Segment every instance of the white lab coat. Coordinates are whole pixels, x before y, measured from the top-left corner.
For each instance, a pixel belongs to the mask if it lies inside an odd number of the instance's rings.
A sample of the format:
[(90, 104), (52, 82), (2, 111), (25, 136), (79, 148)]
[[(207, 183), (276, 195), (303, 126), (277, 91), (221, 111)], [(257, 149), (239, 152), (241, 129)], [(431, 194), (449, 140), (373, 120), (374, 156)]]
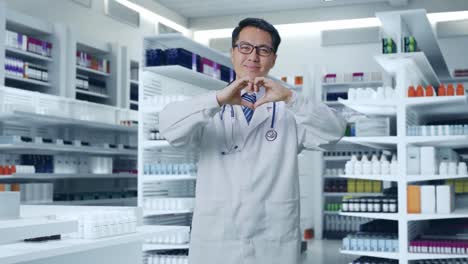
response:
[[(277, 138), (273, 141), (266, 140), (265, 134), (271, 127), (273, 103), (267, 103), (256, 109), (249, 126), (239, 105), (233, 106), (235, 119), (231, 119), (231, 107), (227, 106), (221, 121), (222, 108), (218, 104), (215, 93), (209, 93), (186, 101), (169, 104), (160, 114), (160, 132), (175, 147), (188, 148), (199, 151), (200, 155), (199, 159), (195, 209), (193, 218), (189, 259), (189, 264), (292, 264), (299, 263), (301, 239), (299, 225), (300, 216), (298, 164), (297, 154), (304, 148), (314, 148), (321, 144), (340, 139), (344, 135), (345, 121), (324, 104), (312, 102), (297, 94), (289, 106), (282, 102), (277, 102), (274, 128), (277, 132)], [(221, 153), (234, 144), (238, 146), (236, 150), (225, 155)]]

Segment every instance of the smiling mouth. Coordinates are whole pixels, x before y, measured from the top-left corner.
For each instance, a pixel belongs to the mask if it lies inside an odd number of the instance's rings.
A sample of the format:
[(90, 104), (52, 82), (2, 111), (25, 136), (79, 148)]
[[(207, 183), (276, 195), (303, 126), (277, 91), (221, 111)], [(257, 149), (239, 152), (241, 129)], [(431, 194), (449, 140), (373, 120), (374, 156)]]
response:
[(259, 70), (260, 68), (261, 67), (253, 66), (248, 66), (246, 65), (243, 67), (247, 68), (247, 69), (252, 71), (253, 70)]

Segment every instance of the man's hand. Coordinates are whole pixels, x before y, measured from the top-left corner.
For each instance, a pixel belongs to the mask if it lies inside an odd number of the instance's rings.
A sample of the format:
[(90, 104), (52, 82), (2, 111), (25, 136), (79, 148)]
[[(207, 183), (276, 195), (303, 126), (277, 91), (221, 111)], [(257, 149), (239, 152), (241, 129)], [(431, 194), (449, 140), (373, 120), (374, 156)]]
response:
[(254, 105), (248, 101), (242, 100), (241, 96), (241, 92), (245, 87), (249, 91), (253, 92), (253, 80), (248, 77), (244, 77), (236, 80), (222, 90), (218, 91), (216, 95), (218, 102), (220, 106), (228, 104), (233, 105), (242, 105), (253, 109)]
[(253, 90), (257, 93), (262, 85), (265, 89), (265, 93), (263, 97), (258, 99), (254, 105), (254, 109), (257, 108), (263, 104), (270, 102), (274, 102), (281, 101), (289, 102), (293, 94), (291, 90), (286, 88), (277, 82), (264, 77), (256, 77), (253, 82)]

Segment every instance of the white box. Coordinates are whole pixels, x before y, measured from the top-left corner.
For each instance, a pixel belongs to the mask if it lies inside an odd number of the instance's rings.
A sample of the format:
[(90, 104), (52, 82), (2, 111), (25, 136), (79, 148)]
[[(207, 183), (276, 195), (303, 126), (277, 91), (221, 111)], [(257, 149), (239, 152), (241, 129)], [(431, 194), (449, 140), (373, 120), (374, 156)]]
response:
[(421, 186), (421, 213), (432, 214), (436, 213), (436, 190), (435, 186), (429, 185), (424, 185), (426, 186)]
[(455, 195), (453, 185), (440, 185), (436, 187), (436, 203), (437, 213), (440, 214), (449, 214), (453, 212), (455, 208)]
[(18, 219), (20, 214), (20, 193), (18, 192), (0, 192), (0, 220), (5, 220)]
[(412, 175), (419, 175), (421, 172), (421, 166), (420, 147), (408, 147), (407, 150), (407, 174)]
[(437, 150), (437, 158), (439, 162), (445, 161), (448, 162), (457, 162), (459, 161), (459, 157), (457, 153), (450, 148), (440, 148), (438, 149)]
[(359, 119), (355, 121), (356, 137), (377, 136), (391, 136), (390, 117), (364, 117)]
[(438, 164), (436, 151), (435, 147), (429, 146), (427, 147), (421, 147), (420, 154), (421, 166), (421, 174), (424, 175), (434, 175), (438, 174)]

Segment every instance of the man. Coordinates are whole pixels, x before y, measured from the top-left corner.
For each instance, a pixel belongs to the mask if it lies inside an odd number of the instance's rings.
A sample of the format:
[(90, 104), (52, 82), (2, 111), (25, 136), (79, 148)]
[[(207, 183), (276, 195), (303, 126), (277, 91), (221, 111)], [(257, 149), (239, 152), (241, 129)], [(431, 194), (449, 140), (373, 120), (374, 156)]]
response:
[(299, 203), (298, 153), (305, 148), (314, 148), (321, 144), (340, 139), (345, 129), (345, 122), (332, 110), (320, 103), (314, 103), (284, 87), (280, 83), (270, 80), (266, 76), (275, 63), (280, 37), (276, 29), (263, 19), (248, 18), (241, 21), (232, 34), (232, 48), (231, 57), (237, 79), (222, 90), (197, 97), (188, 101), (169, 104), (160, 114), (160, 131), (173, 146), (198, 150), (200, 154), (196, 194), (196, 204), (193, 221), (189, 259), (189, 264), (298, 264), (300, 254)]

